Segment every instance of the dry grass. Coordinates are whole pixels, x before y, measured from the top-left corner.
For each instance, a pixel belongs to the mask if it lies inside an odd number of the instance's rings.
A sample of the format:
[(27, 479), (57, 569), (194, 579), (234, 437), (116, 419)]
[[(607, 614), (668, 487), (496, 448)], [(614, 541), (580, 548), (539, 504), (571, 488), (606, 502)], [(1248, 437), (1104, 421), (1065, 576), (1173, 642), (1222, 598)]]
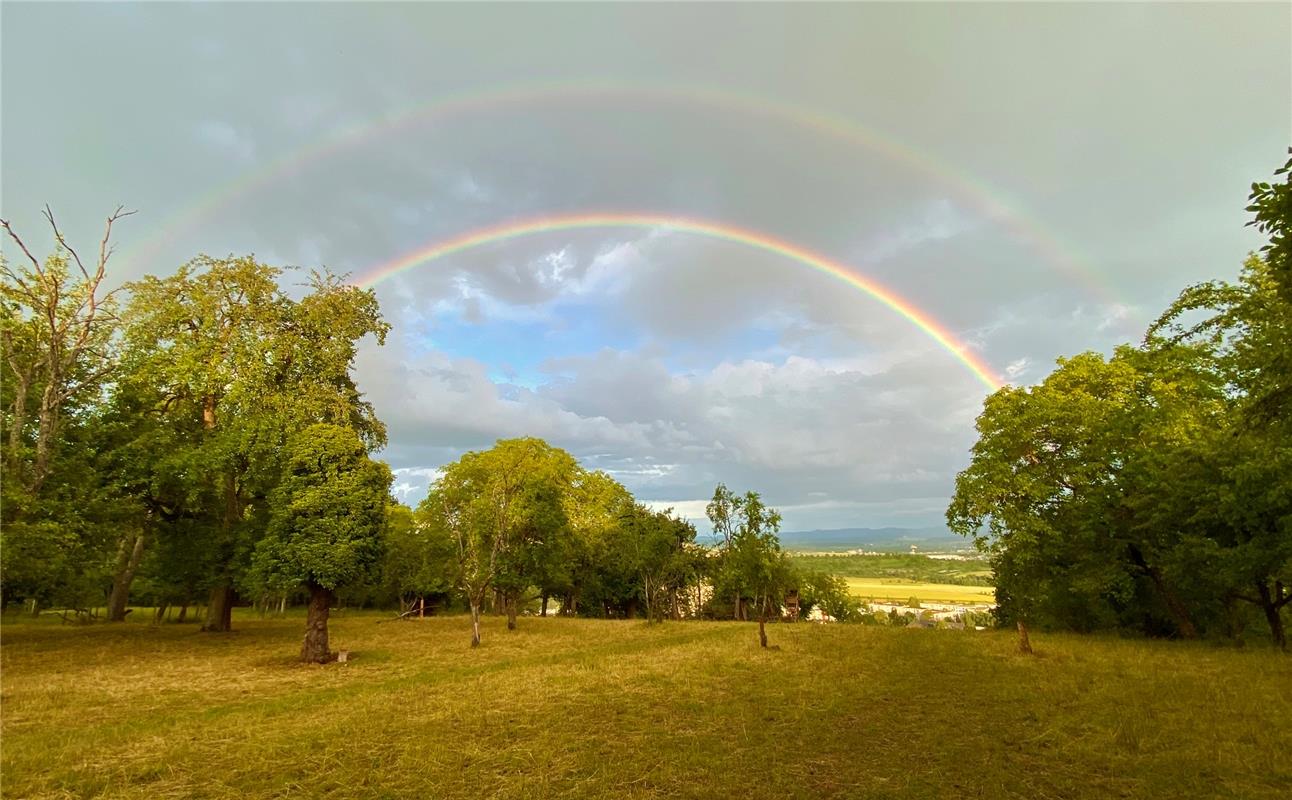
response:
[(759, 651), (753, 625), (524, 619), (515, 633), (489, 618), (483, 648), (471, 652), (463, 617), (376, 625), (377, 616), (341, 614), (334, 622), (334, 645), (354, 650), (355, 661), (323, 667), (294, 665), (302, 620), (239, 619), (233, 635), (199, 635), (193, 626), (6, 624), (2, 631), (2, 789), (5, 797), (295, 797), (452, 798), (479, 797), (893, 797), (1279, 797), (1292, 782), (1292, 659), (1264, 650), (1239, 651), (1175, 643), (1037, 634), (1038, 658), (1016, 656), (1010, 635), (879, 627), (775, 625), (770, 632), (780, 651)]

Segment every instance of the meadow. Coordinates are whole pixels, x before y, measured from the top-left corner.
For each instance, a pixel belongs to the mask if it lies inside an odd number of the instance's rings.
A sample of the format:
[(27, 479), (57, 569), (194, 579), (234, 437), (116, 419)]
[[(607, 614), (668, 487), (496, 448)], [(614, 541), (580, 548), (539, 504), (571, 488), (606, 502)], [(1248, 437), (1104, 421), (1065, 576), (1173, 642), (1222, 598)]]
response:
[(974, 632), (799, 623), (770, 626), (772, 651), (757, 648), (754, 624), (522, 618), (513, 633), (497, 617), (487, 617), (482, 648), (470, 650), (465, 617), (381, 623), (388, 615), (343, 611), (333, 617), (333, 647), (349, 648), (353, 660), (324, 666), (295, 664), (304, 619), (237, 616), (232, 634), (199, 634), (194, 625), (151, 625), (142, 619), (117, 625), (59, 625), (56, 619), (7, 620), (0, 630), (0, 689), (2, 693), (0, 787), (5, 797), (235, 798), (854, 797), (913, 798), (1280, 797), (1292, 783), (1292, 659), (1264, 648), (1037, 633), (1035, 658), (1017, 655), (1009, 632)]

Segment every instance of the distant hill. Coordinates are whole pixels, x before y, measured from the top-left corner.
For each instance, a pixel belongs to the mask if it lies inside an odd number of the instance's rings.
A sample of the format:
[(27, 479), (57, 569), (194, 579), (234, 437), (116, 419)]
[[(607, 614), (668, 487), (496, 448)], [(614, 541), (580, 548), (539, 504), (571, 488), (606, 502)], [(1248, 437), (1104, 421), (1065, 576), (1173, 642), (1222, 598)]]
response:
[(805, 531), (785, 531), (780, 533), (780, 540), (784, 548), (792, 550), (839, 550), (862, 549), (886, 552), (907, 552), (912, 544), (923, 550), (951, 550), (970, 549), (972, 543), (944, 528), (907, 528), (885, 527), (881, 528), (858, 528), (824, 529)]

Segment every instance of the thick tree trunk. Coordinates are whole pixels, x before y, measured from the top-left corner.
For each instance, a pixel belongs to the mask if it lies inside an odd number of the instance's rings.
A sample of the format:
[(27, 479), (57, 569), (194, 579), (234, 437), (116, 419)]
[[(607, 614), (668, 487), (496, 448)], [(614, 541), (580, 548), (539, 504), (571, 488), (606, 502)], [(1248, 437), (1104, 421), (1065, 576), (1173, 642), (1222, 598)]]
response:
[(108, 621), (117, 622), (125, 620), (130, 588), (143, 554), (146, 538), (144, 532), (138, 532), (131, 537), (123, 538), (120, 547), (117, 567), (108, 603)]
[(516, 627), (518, 601), (516, 596), (510, 592), (505, 595), (504, 604), (506, 609), (507, 623), (508, 630), (514, 631)]
[(1018, 647), (1020, 653), (1031, 655), (1033, 651), (1030, 641), (1028, 629), (1025, 621), (1020, 618), (1016, 623), (1019, 636)]
[(541, 597), (541, 608), (540, 617), (546, 617), (547, 615), (549, 598), (545, 592)]
[(1262, 580), (1257, 585), (1262, 608), (1270, 628), (1272, 641), (1275, 646), (1282, 650), (1287, 651), (1287, 642), (1281, 614), (1281, 607), (1289, 601), (1283, 595), (1283, 585), (1277, 582), (1275, 591), (1271, 592), (1267, 584)]
[(170, 607), (166, 604), (162, 604), (157, 607), (155, 614), (155, 623), (160, 624), (165, 620), (167, 612)]
[(480, 626), (480, 603), (474, 599), (471, 603), (472, 634), (471, 647), (475, 648), (479, 646), (481, 641)]
[(208, 632), (227, 632), (231, 630), (231, 615), (235, 597), (234, 589), (226, 584), (212, 588), (205, 621), (201, 630)]
[(329, 649), (328, 622), (331, 605), (334, 599), (334, 592), (330, 589), (317, 585), (311, 584), (305, 635), (300, 655), (300, 661), (308, 663), (329, 663), (335, 656)]
[(186, 601), (181, 607), (180, 611), (177, 618), (177, 623), (181, 624), (186, 622), (187, 613), (188, 611), (188, 604)]

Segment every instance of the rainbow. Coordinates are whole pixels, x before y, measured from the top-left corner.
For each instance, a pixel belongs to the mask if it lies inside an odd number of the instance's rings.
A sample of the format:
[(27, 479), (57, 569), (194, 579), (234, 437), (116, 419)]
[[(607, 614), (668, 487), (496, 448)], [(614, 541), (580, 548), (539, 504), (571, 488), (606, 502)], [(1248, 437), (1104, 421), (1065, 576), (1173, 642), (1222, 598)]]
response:
[(1068, 274), (1104, 300), (1118, 300), (1088, 267), (1041, 224), (1020, 212), (997, 191), (962, 170), (853, 119), (730, 89), (694, 86), (686, 87), (605, 80), (593, 81), (540, 83), (475, 91), (441, 98), (337, 129), (303, 147), (287, 153), (259, 169), (241, 174), (163, 220), (152, 235), (128, 253), (133, 259), (147, 263), (156, 257), (164, 246), (234, 205), (236, 200), (299, 173), (331, 157), (373, 142), (378, 137), (450, 120), (455, 117), (515, 107), (590, 100), (689, 105), (703, 110), (717, 109), (776, 124), (814, 131), (819, 135), (892, 158), (939, 182), (961, 201), (994, 224), (1003, 226), (1060, 271)]
[(871, 296), (914, 325), (964, 365), (990, 392), (1000, 388), (1002, 382), (985, 362), (930, 315), (890, 290), (825, 256), (789, 242), (757, 231), (694, 218), (640, 213), (588, 213), (515, 220), (467, 232), (446, 240), (440, 240), (373, 267), (356, 280), (357, 285), (367, 288), (395, 275), (431, 261), (480, 246), (547, 232), (596, 228), (638, 228), (683, 232), (739, 244), (784, 257), (829, 275)]

